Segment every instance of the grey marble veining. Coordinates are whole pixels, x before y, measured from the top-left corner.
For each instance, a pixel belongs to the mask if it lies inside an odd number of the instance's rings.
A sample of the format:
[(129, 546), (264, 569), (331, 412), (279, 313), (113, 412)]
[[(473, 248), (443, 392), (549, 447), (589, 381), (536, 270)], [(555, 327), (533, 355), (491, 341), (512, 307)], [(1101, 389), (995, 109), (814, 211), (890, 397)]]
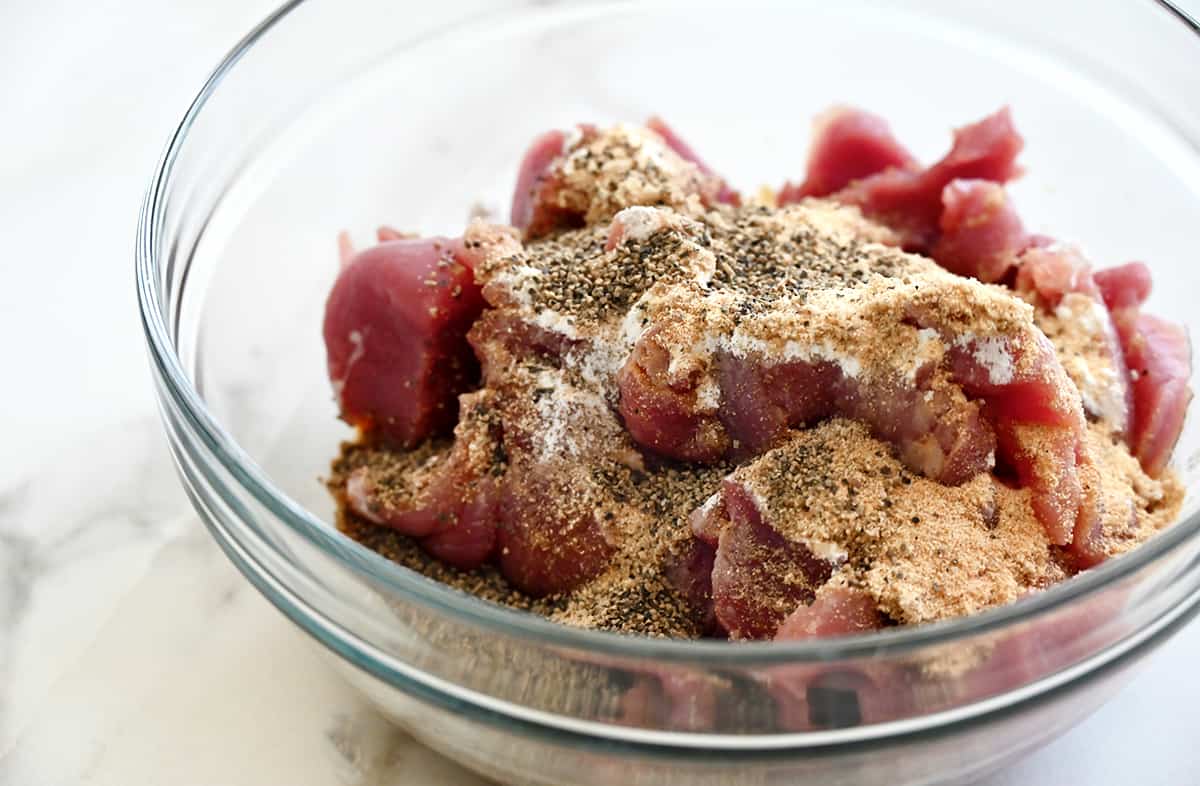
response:
[(141, 563), (155, 546), (175, 531), (189, 507), (177, 483), (159, 424), (151, 416), (106, 426), (72, 439), (59, 455), (36, 467), (0, 496), (0, 748), (28, 718), (37, 692), (54, 681), (53, 671), (64, 666), (101, 623), (105, 605), (114, 602), (137, 578)]
[[(28, 601), (30, 588), (36, 568), (34, 559), (35, 539), (18, 533), (11, 522), (19, 516), (23, 506), (26, 487), (22, 486), (0, 495), (0, 628), (10, 630), (14, 627)], [(9, 643), (7, 637), (0, 642)]]
[(8, 726), (9, 703), (7, 698), (13, 678), (12, 656), (15, 634), (26, 611), (37, 571), (35, 555), (37, 545), (35, 539), (13, 532), (9, 521), (19, 513), (23, 488), (0, 496), (0, 731)]

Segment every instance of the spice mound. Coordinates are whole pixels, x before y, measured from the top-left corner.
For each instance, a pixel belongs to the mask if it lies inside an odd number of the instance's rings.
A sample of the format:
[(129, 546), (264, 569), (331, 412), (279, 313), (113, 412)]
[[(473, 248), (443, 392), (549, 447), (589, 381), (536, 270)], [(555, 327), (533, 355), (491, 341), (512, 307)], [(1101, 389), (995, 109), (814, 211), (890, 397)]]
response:
[(757, 639), (833, 636), (967, 615), (1039, 591), (1133, 548), (1175, 520), (1183, 491), (1168, 462), (1190, 401), (1190, 347), (1181, 328), (1143, 312), (1150, 274), (1139, 262), (1095, 272), (1077, 248), (1026, 232), (1005, 189), (1023, 144), (1006, 109), (958, 131), (944, 158), (924, 168), (894, 138), (880, 117), (841, 107), (818, 118), (804, 181), (743, 199), (661, 120), (603, 130), (587, 125), (538, 137), (521, 163), (509, 226), (472, 222), (459, 238), (423, 238), (381, 228), (377, 245), (357, 253), (343, 237), (343, 267), (327, 303), (324, 327), (330, 377), (342, 416), (359, 434), (343, 446), (328, 480), (343, 532), (405, 566), (482, 598), (539, 613), (563, 624), (652, 636)]

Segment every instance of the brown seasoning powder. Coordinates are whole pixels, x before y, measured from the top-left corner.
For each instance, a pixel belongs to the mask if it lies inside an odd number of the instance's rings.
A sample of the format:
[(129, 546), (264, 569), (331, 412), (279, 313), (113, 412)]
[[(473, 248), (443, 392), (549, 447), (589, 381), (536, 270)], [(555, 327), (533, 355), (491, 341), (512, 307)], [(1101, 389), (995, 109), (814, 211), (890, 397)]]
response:
[[(888, 247), (893, 235), (850, 208), (814, 201), (777, 209), (766, 204), (710, 207), (695, 195), (709, 186), (695, 169), (656, 142), (625, 129), (584, 140), (568, 157), (562, 205), (585, 212), (589, 226), (522, 244), (511, 229), (474, 223), (463, 238), (483, 258), (475, 269), (491, 309), (471, 333), (484, 358), (484, 389), (464, 396), (457, 440), (468, 440), (478, 471), (494, 476), (535, 470), (548, 477), (555, 517), (594, 516), (614, 552), (606, 571), (569, 594), (532, 600), (511, 588), (493, 566), (465, 574), (425, 554), (412, 540), (357, 516), (346, 504), (345, 481), (351, 471), (364, 466), (380, 499), (401, 508), (418, 503), (436, 466), (454, 449), (449, 439), (405, 453), (367, 444), (345, 444), (327, 483), (339, 502), (338, 527), (353, 539), (410, 569), (485, 600), (537, 613), (564, 624), (652, 636), (696, 637), (698, 624), (662, 575), (663, 558), (691, 538), (687, 515), (713, 494), (730, 471), (747, 485), (783, 536), (843, 557), (831, 581), (868, 591), (891, 620), (917, 624), (975, 612), (1061, 581), (1069, 574), (1032, 512), (1028, 491), (1010, 488), (986, 473), (954, 488), (914, 475), (862, 425), (838, 419), (793, 434), (785, 443), (741, 466), (683, 467), (649, 459), (631, 442), (615, 413), (615, 377), (642, 331), (654, 325), (676, 382), (713, 392), (717, 348), (770, 360), (815, 347), (853, 376), (903, 378), (919, 364), (937, 363), (946, 347), (914, 323), (927, 318), (955, 333), (1003, 336), (1019, 345), (1052, 337), (1070, 378), (1059, 383), (1066, 401), (1083, 402), (1096, 418), (1087, 435), (1106, 517), (1107, 553), (1122, 554), (1172, 521), (1183, 495), (1173, 474), (1151, 480), (1105, 425), (1101, 391), (1086, 389), (1085, 378), (1104, 378), (1093, 333), (1081, 332), (1068, 313), (1042, 315), (1008, 290), (955, 276), (928, 260)], [(611, 217), (647, 225), (606, 251)], [(531, 335), (561, 343), (559, 356), (544, 356), (521, 347)], [(934, 375), (933, 388), (952, 386), (946, 375)]]

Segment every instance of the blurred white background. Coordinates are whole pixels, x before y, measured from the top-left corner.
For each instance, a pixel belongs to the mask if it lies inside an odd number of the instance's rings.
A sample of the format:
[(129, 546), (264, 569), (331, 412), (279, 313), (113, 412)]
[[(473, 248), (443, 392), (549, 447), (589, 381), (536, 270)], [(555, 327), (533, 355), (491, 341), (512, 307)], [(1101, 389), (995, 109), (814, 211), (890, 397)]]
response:
[(0, 452), (0, 479), (11, 477), (30, 465), (62, 453), (63, 442), (93, 424), (147, 416), (153, 408), (132, 283), (133, 237), (142, 194), (167, 138), (212, 67), (239, 38), (278, 4), (269, 0), (211, 0), (169, 3), (146, 0), (28, 0), (0, 1), (0, 219), (5, 279), (0, 285), (0, 316), (4, 318), (6, 375), (2, 427), (9, 447)]
[[(274, 7), (272, 0), (216, 0), (192, 3), (162, 3), (151, 0), (41, 1), (0, 1), (0, 242), (0, 333), (4, 359), (0, 462), (0, 753), (64, 666), (94, 637), (108, 608), (136, 579), (136, 568), (120, 560), (135, 553), (145, 558), (157, 542), (140, 535), (166, 536), (165, 519), (186, 509), (186, 501), (168, 466), (159, 438), (132, 278), (133, 242), (141, 196), (166, 140), (209, 71), (230, 46)], [(130, 442), (145, 442), (146, 454), (127, 466), (119, 459)], [(88, 591), (64, 590), (63, 576), (84, 577)]]
[[(48, 695), (68, 707), (60, 677), (91, 644), (187, 508), (161, 449), (134, 297), (132, 251), (137, 214), (146, 182), (168, 136), (209, 71), (234, 42), (274, 7), (272, 0), (204, 0), (168, 4), (157, 0), (1, 0), (0, 19), (0, 333), (3, 350), (0, 468), (0, 782), (20, 786), (66, 783), (119, 783), (112, 769), (79, 770), (74, 780), (30, 780), (30, 769), (5, 769), (21, 729), (44, 713)], [(990, 784), (1200, 784), (1200, 696), (1194, 671), (1200, 659), (1200, 625), (1194, 625), (1160, 653), (1129, 690), (1090, 721), (1034, 758)], [(278, 783), (279, 773), (235, 768), (225, 773), (228, 784)], [(222, 772), (179, 761), (178, 780), (124, 783), (199, 783), (187, 771)], [(270, 627), (280, 623), (265, 606), (249, 619)], [(120, 460), (131, 441), (144, 443), (135, 463)], [(460, 783), (451, 770), (438, 770), (441, 783)], [(65, 751), (75, 744), (68, 726), (59, 741)], [(1184, 0), (1193, 13), (1200, 13), (1200, 0)]]

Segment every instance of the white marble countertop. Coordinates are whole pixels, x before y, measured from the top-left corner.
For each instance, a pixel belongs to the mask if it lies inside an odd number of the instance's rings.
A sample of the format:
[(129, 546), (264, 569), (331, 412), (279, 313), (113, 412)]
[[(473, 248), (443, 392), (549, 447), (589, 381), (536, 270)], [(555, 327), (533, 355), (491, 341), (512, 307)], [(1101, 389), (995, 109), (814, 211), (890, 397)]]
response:
[[(0, 785), (233, 786), (286, 783), (296, 786), (409, 786), (483, 783), (393, 730), (336, 679), (298, 633), (235, 573), (201, 530), (174, 478), (150, 394), (132, 284), (133, 231), (142, 190), (163, 142), (206, 73), (229, 46), (272, 7), (272, 0), (225, 0), (174, 6), (148, 0), (0, 3), (0, 229), (6, 266), (0, 293), (0, 327), (8, 372), (0, 421), (7, 445), (0, 453)], [(1068, 735), (986, 783), (990, 786), (1200, 784), (1200, 678), (1200, 625), (1192, 625), (1161, 649), (1121, 695)]]

